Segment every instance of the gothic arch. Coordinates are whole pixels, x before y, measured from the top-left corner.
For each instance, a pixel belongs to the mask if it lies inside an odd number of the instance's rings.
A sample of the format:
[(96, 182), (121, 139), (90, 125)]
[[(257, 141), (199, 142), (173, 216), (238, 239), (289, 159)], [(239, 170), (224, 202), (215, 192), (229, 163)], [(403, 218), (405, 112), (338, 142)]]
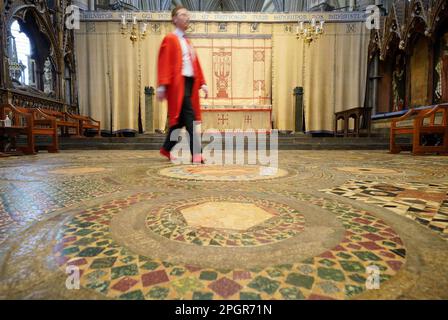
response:
[(428, 15), (427, 10), (421, 0), (412, 0), (410, 6), (408, 10), (408, 17), (410, 17), (404, 27), (403, 37), (399, 47), (408, 52), (411, 48), (410, 47), (415, 39), (417, 33), (418, 35), (428, 36)]
[(19, 5), (13, 8), (6, 18), (6, 29), (8, 33), (11, 25), (15, 19), (20, 20), (26, 25), (29, 21), (26, 20), (32, 17), (37, 26), (41, 36), (46, 38), (50, 44), (49, 56), (51, 56), (57, 73), (60, 73), (62, 67), (59, 65), (60, 57), (58, 40), (55, 36), (54, 32), (50, 32), (53, 28), (51, 24), (51, 20), (44, 2), (43, 6), (45, 7), (41, 10), (38, 10), (38, 8), (32, 5), (27, 4), (23, 5)]
[(395, 51), (397, 49), (400, 42), (402, 38), (402, 35), (400, 29), (400, 22), (397, 16), (395, 7), (394, 5), (390, 15), (386, 17), (384, 28), (384, 37), (381, 46), (381, 55), (380, 57), (383, 61), (389, 55), (391, 51)]

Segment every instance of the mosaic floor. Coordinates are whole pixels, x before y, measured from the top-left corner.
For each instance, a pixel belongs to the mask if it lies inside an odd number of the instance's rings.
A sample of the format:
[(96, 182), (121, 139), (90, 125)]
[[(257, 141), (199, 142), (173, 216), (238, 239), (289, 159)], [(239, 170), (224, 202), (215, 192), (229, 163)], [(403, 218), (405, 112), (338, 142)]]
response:
[(40, 153), (36, 156), (0, 158), (0, 299), (7, 299), (217, 299), (448, 299), (448, 158), (434, 156), (416, 157), (406, 154), (393, 155), (380, 151), (279, 151), (279, 169), (272, 174), (263, 174), (265, 168), (255, 165), (172, 165), (153, 151), (66, 151), (58, 154)]

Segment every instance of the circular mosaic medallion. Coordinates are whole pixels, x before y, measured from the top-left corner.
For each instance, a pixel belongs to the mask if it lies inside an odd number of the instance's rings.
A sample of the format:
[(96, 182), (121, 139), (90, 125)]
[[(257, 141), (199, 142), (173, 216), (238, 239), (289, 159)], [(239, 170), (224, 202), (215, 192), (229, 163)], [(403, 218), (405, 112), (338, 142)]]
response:
[(203, 246), (224, 246), (233, 247), (262, 245), (280, 241), (295, 236), (304, 229), (304, 217), (296, 210), (284, 204), (259, 199), (240, 197), (211, 197), (200, 199), (195, 199), (188, 202), (183, 200), (168, 204), (160, 208), (153, 208), (146, 217), (146, 225), (151, 231), (168, 239)]
[(159, 175), (180, 179), (214, 181), (245, 181), (269, 179), (283, 177), (289, 173), (285, 170), (253, 165), (226, 165), (222, 166), (218, 165), (189, 165), (185, 166), (174, 166), (165, 168), (159, 171)]
[[(318, 198), (298, 192), (290, 191), (288, 198), (291, 203), (300, 201), (300, 211), (306, 219), (306, 228), (295, 237), (263, 246), (231, 247), (199, 246), (170, 240), (149, 230), (147, 224), (148, 208), (170, 201), (166, 194), (142, 193), (129, 195), (88, 208), (83, 207), (72, 219), (64, 224), (54, 249), (56, 260), (64, 274), (67, 266), (77, 266), (80, 272), (80, 285), (112, 298), (127, 299), (243, 299), (348, 299), (367, 290), (366, 284), (372, 268), (380, 271), (380, 280), (381, 285), (396, 274), (406, 261), (406, 250), (399, 236), (387, 223), (367, 212), (335, 200)], [(325, 223), (332, 220), (339, 222), (332, 227), (339, 225), (343, 232), (339, 235), (322, 240)], [(186, 209), (194, 226), (196, 215), (202, 211), (186, 201), (186, 207), (179, 206), (180, 195), (172, 207), (174, 211)], [(236, 198), (216, 197), (216, 211), (238, 202)], [(278, 215), (268, 210), (274, 203), (242, 202), (253, 204), (277, 218), (281, 216), (282, 209), (277, 208)], [(212, 195), (197, 202), (206, 212)], [(234, 223), (247, 231), (260, 226), (263, 221), (253, 226)], [(300, 250), (311, 243), (310, 250), (297, 255), (294, 250)], [(217, 231), (216, 221), (212, 219), (208, 222)], [(184, 199), (194, 198), (194, 193), (185, 195)], [(237, 261), (233, 267), (225, 261)], [(316, 246), (314, 239), (319, 239), (321, 245)], [(320, 211), (325, 212), (324, 216), (316, 215)], [(244, 206), (235, 210), (242, 212)]]
[(361, 167), (338, 167), (337, 170), (355, 174), (373, 175), (378, 174), (380, 175), (385, 174), (399, 174), (402, 172), (393, 169), (379, 168), (369, 167), (371, 168)]

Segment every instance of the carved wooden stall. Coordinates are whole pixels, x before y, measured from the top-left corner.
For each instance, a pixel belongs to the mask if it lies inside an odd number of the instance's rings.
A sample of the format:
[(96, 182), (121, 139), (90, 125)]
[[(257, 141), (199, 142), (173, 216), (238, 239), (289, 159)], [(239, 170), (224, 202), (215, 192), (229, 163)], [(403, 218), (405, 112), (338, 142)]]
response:
[[(72, 0), (61, 1), (43, 0), (6, 0), (0, 2), (0, 89), (0, 103), (7, 104), (20, 108), (51, 110), (61, 112), (79, 113), (76, 83), (76, 67), (74, 53), (74, 38), (73, 29), (67, 27), (66, 20), (67, 16), (66, 9), (72, 4)], [(6, 139), (9, 137), (4, 136), (0, 138)]]
[[(390, 118), (391, 152), (397, 152), (392, 136), (397, 132), (407, 133), (413, 136), (414, 154), (435, 151), (430, 148), (424, 148), (426, 142), (416, 140), (429, 141), (429, 138), (419, 137), (414, 133), (420, 129), (415, 124), (406, 130), (399, 131), (395, 126), (399, 117), (407, 113), (406, 119), (410, 116), (409, 110), (423, 108), (448, 102), (448, 0), (415, 0), (407, 1), (395, 0), (387, 16), (382, 17), (380, 29), (372, 29), (369, 50), (369, 78), (371, 91), (367, 93), (368, 104), (374, 108), (373, 117)], [(441, 140), (440, 145), (446, 145), (444, 130), (431, 132), (425, 129), (420, 131), (422, 135), (437, 135), (436, 140)]]
[(448, 0), (415, 0), (407, 1), (395, 0), (387, 16), (381, 18), (380, 29), (372, 29), (369, 50), (369, 72), (371, 76), (369, 81), (376, 82), (376, 90), (368, 97), (376, 102), (373, 108), (375, 113), (393, 112), (422, 106), (448, 102)]

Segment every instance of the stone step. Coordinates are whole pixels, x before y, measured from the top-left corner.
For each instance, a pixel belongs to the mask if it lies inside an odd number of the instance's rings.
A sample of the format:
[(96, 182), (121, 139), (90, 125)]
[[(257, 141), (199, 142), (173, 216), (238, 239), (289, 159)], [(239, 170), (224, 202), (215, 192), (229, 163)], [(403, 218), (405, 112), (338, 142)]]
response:
[[(278, 140), (278, 148), (281, 150), (348, 150), (352, 149), (357, 150), (387, 150), (389, 147), (389, 139), (382, 137), (313, 137), (305, 135), (294, 135), (279, 135)], [(113, 137), (91, 138), (74, 138), (60, 137), (59, 142), (60, 150), (155, 150), (159, 150), (165, 139), (165, 135), (160, 134), (152, 135), (139, 135), (135, 137)], [(45, 137), (37, 137), (36, 141), (38, 145), (47, 145), (51, 138)], [(401, 144), (410, 144), (410, 139), (405, 138), (401, 138), (396, 141)], [(266, 140), (266, 147), (270, 148), (269, 137), (267, 135)], [(244, 149), (248, 146), (248, 141), (245, 139)], [(252, 143), (258, 142), (250, 138), (249, 142)], [(210, 143), (204, 142), (203, 147)], [(222, 144), (224, 147), (224, 140)]]

